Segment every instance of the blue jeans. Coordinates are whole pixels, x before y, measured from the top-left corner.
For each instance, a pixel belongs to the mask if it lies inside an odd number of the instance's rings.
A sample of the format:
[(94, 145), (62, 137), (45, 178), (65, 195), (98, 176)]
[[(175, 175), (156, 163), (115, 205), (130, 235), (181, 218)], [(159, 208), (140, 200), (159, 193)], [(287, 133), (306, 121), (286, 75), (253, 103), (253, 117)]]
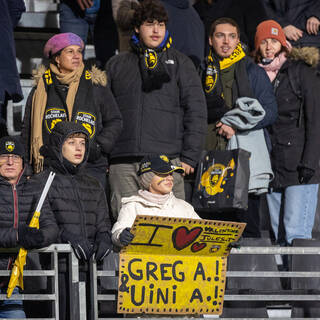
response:
[(285, 239), (288, 244), (291, 244), (293, 239), (312, 239), (312, 230), (314, 223), (315, 214), (317, 206), (318, 192), (319, 184), (310, 184), (308, 185), (298, 185), (292, 186), (279, 190), (275, 190), (271, 193), (267, 195), (267, 201), (269, 210), (271, 225), (277, 241), (279, 238), (279, 228), (282, 222), (285, 233)]
[[(21, 300), (15, 300), (13, 299), (14, 295), (19, 293), (19, 291), (17, 287), (13, 290), (13, 293), (10, 299), (1, 301), (0, 306), (0, 318), (26, 318), (25, 311), (24, 313), (23, 306), (23, 301)], [(6, 294), (6, 288), (1, 288), (0, 290), (1, 294)]]

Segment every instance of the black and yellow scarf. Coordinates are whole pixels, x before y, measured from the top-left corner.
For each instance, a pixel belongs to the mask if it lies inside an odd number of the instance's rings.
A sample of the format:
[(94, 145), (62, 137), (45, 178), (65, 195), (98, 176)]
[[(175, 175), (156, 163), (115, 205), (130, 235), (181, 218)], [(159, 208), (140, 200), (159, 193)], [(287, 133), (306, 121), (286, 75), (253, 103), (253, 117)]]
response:
[(130, 44), (133, 50), (134, 51), (139, 54), (140, 58), (139, 65), (142, 78), (142, 87), (143, 91), (148, 92), (161, 88), (163, 84), (170, 81), (170, 77), (163, 64), (161, 60), (162, 54), (172, 45), (172, 40), (167, 30), (165, 37), (162, 43), (157, 48), (153, 49), (147, 48), (140, 40), (137, 34), (134, 34), (131, 38)]
[[(245, 57), (245, 53), (240, 42), (231, 55), (227, 58), (220, 60), (215, 56), (211, 47), (209, 54), (207, 58), (207, 66), (205, 76), (205, 85), (204, 89), (206, 94), (210, 94), (216, 87), (219, 82), (220, 71), (228, 68), (239, 61)], [(218, 93), (222, 94), (222, 91)]]

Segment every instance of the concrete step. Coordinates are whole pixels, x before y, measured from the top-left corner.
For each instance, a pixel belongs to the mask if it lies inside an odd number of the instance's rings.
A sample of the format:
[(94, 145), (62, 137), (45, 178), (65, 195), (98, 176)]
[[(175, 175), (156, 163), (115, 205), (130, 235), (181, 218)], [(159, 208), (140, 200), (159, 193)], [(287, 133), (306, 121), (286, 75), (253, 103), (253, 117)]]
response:
[(26, 10), (26, 12), (40, 12), (55, 11), (57, 10), (57, 6), (59, 1), (55, 0), (25, 0)]
[(18, 31), (20, 27), (21, 28), (37, 28), (42, 29), (40, 28), (55, 29), (53, 28), (59, 29), (59, 15), (57, 11), (46, 11), (42, 12), (24, 12), (18, 24)]

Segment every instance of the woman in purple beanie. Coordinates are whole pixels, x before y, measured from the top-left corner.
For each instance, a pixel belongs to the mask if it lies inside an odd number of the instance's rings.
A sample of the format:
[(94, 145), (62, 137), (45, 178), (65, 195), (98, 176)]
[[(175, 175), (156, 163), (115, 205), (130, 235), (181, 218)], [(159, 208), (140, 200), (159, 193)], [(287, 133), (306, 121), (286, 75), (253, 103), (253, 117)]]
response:
[(107, 77), (105, 72), (100, 70), (95, 66), (90, 67), (83, 62), (83, 55), (84, 43), (80, 37), (72, 33), (62, 33), (53, 36), (47, 42), (44, 48), (44, 56), (49, 59), (49, 66), (42, 65), (33, 72), (35, 85), (28, 98), (25, 113), (22, 135), (27, 147), (29, 160), (36, 173), (42, 171), (46, 164), (40, 152), (41, 146), (49, 142), (49, 137), (56, 123), (63, 121), (70, 121), (82, 124), (89, 134), (90, 140), (90, 151), (87, 167), (87, 173), (97, 178), (105, 188), (106, 184), (107, 159), (122, 128), (122, 122), (121, 115), (113, 96), (107, 85)]

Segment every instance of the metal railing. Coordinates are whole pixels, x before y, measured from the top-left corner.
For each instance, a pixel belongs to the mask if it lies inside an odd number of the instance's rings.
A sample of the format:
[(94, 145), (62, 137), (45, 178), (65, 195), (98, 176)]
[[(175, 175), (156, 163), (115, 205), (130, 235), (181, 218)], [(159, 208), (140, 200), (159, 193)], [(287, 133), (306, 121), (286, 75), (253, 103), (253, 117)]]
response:
[[(291, 304), (295, 302), (308, 301), (320, 302), (320, 290), (308, 289), (293, 290), (291, 289), (287, 290), (283, 289), (277, 290), (228, 290), (228, 286), (224, 298), (224, 302), (237, 302), (241, 301), (250, 302), (264, 302), (266, 307), (272, 309), (287, 310), (291, 308)], [(231, 256), (242, 255), (266, 255), (275, 257), (277, 255), (320, 255), (320, 247), (283, 247), (272, 246), (268, 247), (243, 247), (239, 249), (232, 249)], [(97, 266), (94, 262), (91, 267), (92, 279), (92, 298), (94, 302), (94, 313), (93, 318), (102, 320), (111, 319), (111, 317), (107, 318), (99, 318), (98, 313), (99, 301), (115, 301), (117, 298), (117, 292), (104, 294), (97, 292), (97, 280), (103, 278), (109, 279), (113, 292), (115, 289), (113, 284), (117, 281), (118, 271), (104, 268), (106, 270), (97, 270)], [(279, 279), (284, 278), (320, 278), (320, 272), (310, 271), (253, 271), (227, 271), (227, 280), (233, 278), (245, 278), (249, 279), (256, 278), (275, 278)], [(210, 319), (220, 318), (217, 316), (209, 315), (204, 317)], [(271, 317), (274, 319), (292, 319), (289, 317)], [(250, 318), (228, 318), (224, 317), (224, 319), (248, 319)], [(132, 316), (126, 319), (137, 319)], [(203, 317), (200, 318), (195, 317), (192, 319), (203, 319)], [(264, 319), (260, 317), (251, 319)], [(308, 319), (320, 319), (318, 318), (305, 318)], [(112, 256), (108, 259), (116, 259)], [(305, 319), (303, 318), (294, 318), (297, 319)]]
[[(30, 254), (38, 253), (41, 254), (49, 254), (51, 255), (49, 270), (42, 270), (39, 265), (39, 269), (30, 270), (24, 269), (24, 282), (26, 282), (28, 277), (46, 277), (47, 281), (47, 291), (51, 291), (48, 293), (31, 293), (15, 294), (8, 299), (18, 300), (41, 301), (48, 301), (52, 302), (51, 312), (54, 317), (44, 318), (40, 318), (43, 320), (48, 320), (59, 319), (59, 285), (58, 276), (59, 272), (58, 261), (60, 254), (66, 254), (69, 274), (69, 284), (70, 292), (68, 292), (67, 297), (69, 297), (70, 309), (70, 319), (86, 320), (86, 312), (82, 312), (86, 309), (86, 298), (85, 283), (79, 282), (79, 269), (78, 260), (74, 254), (70, 244), (54, 244), (46, 248), (30, 251)], [(10, 270), (0, 270), (0, 276), (10, 276)], [(7, 253), (16, 252), (16, 249), (1, 249), (0, 253)], [(8, 300), (5, 294), (0, 294), (0, 300)], [(25, 291), (29, 291), (27, 287)]]

